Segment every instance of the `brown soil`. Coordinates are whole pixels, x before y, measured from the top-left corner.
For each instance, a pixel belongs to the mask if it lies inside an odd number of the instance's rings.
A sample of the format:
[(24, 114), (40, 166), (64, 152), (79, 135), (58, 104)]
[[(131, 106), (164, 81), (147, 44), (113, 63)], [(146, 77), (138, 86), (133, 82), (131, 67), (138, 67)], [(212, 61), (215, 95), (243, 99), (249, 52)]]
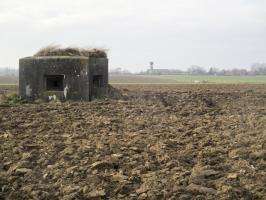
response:
[(20, 105), (12, 107), (0, 107), (0, 199), (181, 199), (264, 199), (266, 194), (266, 85), (167, 85), (161, 86), (151, 85), (123, 86), (119, 87), (124, 96), (119, 99), (112, 99), (90, 102), (76, 102)]

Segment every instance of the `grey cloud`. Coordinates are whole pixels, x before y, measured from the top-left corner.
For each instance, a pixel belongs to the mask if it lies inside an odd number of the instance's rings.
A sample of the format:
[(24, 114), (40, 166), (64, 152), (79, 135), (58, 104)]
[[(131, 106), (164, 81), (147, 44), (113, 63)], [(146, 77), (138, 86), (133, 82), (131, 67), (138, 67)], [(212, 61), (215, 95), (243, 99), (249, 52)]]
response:
[(155, 0), (78, 0), (74, 1), (66, 0), (34, 0), (1, 0), (0, 5), (0, 30), (1, 34), (0, 41), (1, 45), (0, 52), (0, 67), (8, 66), (17, 67), (17, 61), (19, 57), (30, 55), (44, 45), (54, 43), (65, 45), (75, 45), (86, 46), (90, 45), (103, 46), (111, 49), (110, 54), (111, 67), (127, 67), (132, 70), (139, 70), (143, 67), (147, 66), (150, 60), (154, 60), (157, 67), (173, 67), (177, 68), (188, 67), (192, 64), (208, 66), (237, 67), (245, 67), (250, 65), (254, 62), (266, 62), (265, 45), (266, 24), (265, 20), (266, 6), (265, 1), (261, 0), (250, 1), (246, 0)]

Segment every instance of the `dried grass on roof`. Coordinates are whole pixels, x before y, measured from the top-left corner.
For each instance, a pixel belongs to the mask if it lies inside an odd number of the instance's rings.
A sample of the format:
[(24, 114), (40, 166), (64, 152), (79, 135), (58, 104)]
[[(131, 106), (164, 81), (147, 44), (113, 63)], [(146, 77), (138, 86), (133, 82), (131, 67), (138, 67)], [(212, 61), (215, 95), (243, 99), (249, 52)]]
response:
[(34, 55), (35, 57), (52, 56), (77, 56), (96, 57), (101, 57), (106, 58), (107, 56), (106, 50), (105, 49), (95, 48), (81, 48), (73, 47), (61, 48), (60, 46), (50, 45), (51, 46), (47, 46), (41, 49), (35, 54)]

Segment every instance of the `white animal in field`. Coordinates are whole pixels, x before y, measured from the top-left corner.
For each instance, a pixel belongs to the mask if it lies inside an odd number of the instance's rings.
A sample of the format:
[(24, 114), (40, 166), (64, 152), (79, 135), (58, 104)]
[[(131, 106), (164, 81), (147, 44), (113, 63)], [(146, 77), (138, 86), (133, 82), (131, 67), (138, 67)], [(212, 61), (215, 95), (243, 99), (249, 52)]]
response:
[(198, 80), (194, 80), (195, 85), (196, 84), (200, 83), (200, 81)]

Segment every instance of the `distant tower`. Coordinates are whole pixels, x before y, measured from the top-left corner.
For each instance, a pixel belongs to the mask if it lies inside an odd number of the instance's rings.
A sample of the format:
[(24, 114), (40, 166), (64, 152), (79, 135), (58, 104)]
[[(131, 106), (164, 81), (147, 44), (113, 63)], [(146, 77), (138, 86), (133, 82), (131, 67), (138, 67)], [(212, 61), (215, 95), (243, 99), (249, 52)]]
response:
[(153, 69), (154, 63), (152, 60), (150, 63), (150, 71), (153, 71), (154, 67)]

